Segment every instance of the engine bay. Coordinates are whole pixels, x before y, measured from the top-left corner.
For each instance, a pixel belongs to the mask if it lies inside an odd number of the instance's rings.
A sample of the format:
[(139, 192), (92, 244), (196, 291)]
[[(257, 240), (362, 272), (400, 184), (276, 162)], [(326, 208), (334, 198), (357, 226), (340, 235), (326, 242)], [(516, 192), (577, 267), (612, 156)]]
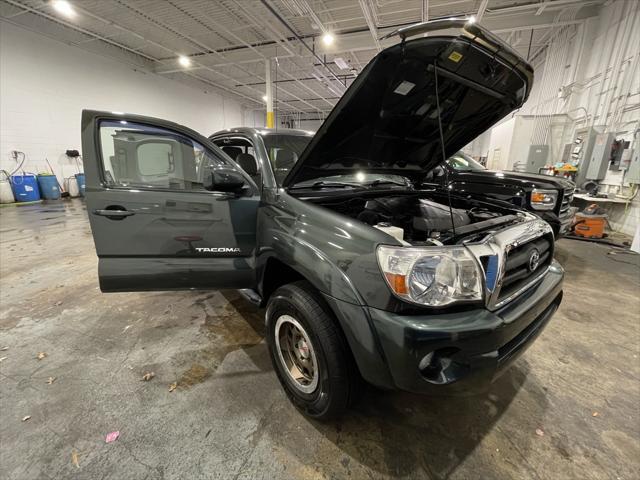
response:
[(379, 229), (395, 237), (403, 243), (417, 246), (422, 245), (438, 245), (455, 243), (463, 239), (468, 240), (488, 230), (517, 221), (520, 217), (511, 210), (482, 202), (458, 197), (452, 200), (450, 209), (447, 196), (440, 193), (431, 193), (427, 195), (417, 192), (406, 194), (394, 193), (390, 195), (326, 199), (312, 199), (315, 203)]

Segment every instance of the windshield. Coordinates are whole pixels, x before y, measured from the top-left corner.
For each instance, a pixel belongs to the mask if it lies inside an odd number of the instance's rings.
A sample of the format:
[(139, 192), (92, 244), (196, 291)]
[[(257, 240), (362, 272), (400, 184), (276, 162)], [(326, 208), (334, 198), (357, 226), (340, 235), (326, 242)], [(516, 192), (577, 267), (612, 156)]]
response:
[(399, 175), (364, 172), (357, 172), (352, 174), (335, 175), (320, 177), (314, 179), (301, 182), (295, 184), (295, 188), (300, 188), (316, 186), (349, 186), (354, 187), (373, 186), (384, 185), (382, 186), (396, 185), (404, 187), (411, 186), (411, 182), (406, 177)]
[(296, 162), (310, 141), (312, 137), (311, 135), (277, 134), (266, 134), (262, 136), (264, 145), (268, 154), (278, 187), (282, 185), (282, 182)]
[(482, 171), (487, 169), (484, 166), (469, 156), (462, 152), (458, 152), (447, 160), (447, 164), (457, 171)]

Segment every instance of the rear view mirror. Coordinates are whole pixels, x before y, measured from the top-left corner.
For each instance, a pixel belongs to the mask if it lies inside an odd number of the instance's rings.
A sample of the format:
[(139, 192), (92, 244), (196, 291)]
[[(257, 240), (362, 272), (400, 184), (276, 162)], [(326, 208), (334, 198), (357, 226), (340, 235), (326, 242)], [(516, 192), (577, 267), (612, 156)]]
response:
[(246, 184), (244, 177), (239, 172), (232, 170), (210, 170), (206, 176), (205, 174), (204, 184), (204, 188), (209, 191), (239, 193), (242, 191)]

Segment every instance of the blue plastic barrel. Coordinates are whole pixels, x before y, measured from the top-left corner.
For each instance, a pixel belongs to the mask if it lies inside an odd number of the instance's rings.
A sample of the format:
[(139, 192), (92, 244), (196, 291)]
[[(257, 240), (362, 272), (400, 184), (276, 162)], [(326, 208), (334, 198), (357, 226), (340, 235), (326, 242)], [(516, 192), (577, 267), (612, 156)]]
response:
[(52, 200), (56, 200), (60, 198), (61, 194), (59, 186), (57, 179), (55, 175), (44, 175), (40, 174), (42, 175), (38, 175), (38, 183), (43, 199)]
[(79, 173), (75, 175), (75, 176), (77, 180), (78, 186), (80, 192), (80, 196), (83, 197), (85, 196), (85, 174), (83, 173)]
[(40, 191), (38, 185), (37, 178), (35, 174), (24, 173), (23, 175), (11, 175), (11, 184), (14, 195), (17, 202), (28, 202), (40, 200)]

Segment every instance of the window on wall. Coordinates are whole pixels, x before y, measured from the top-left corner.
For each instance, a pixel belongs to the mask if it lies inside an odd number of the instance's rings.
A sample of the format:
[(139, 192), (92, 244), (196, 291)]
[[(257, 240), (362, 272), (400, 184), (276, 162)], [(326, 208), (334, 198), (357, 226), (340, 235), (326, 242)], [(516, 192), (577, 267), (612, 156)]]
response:
[(214, 169), (234, 168), (223, 157), (207, 150), (201, 144), (182, 134), (161, 128), (133, 123), (125, 123), (118, 121), (102, 121), (99, 127), (104, 180), (109, 186), (120, 187), (193, 191), (204, 190), (203, 183), (206, 174)]

